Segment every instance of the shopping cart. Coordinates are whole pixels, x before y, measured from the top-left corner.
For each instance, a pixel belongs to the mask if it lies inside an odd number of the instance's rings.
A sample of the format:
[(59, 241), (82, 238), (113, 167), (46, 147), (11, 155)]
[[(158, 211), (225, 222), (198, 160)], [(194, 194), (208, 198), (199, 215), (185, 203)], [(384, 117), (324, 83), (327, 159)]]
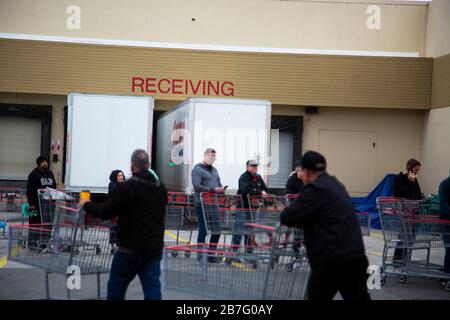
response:
[(26, 202), (26, 190), (18, 188), (9, 188), (5, 187), (0, 189), (0, 239), (7, 239), (7, 229), (9, 224), (14, 223), (24, 223), (27, 219), (22, 213), (23, 206)]
[[(426, 207), (424, 207), (422, 201), (393, 198), (380, 198), (377, 199), (377, 206), (383, 233), (384, 243), (382, 266), (381, 270), (382, 278), (382, 284), (384, 284), (387, 275), (396, 275), (399, 283), (405, 283), (409, 276), (432, 278), (446, 280), (447, 290), (449, 290), (448, 280), (450, 280), (450, 274), (442, 272), (443, 267), (439, 264), (431, 261), (432, 252), (450, 247), (450, 243), (444, 239), (450, 239), (450, 220), (444, 220), (434, 215), (430, 215)], [(394, 249), (394, 254), (388, 253)]]
[[(297, 300), (305, 298), (306, 286), (309, 275), (310, 269), (306, 254), (296, 258), (293, 248), (294, 240), (294, 230), (283, 226), (275, 227), (260, 225), (260, 232), (266, 233), (270, 231), (274, 240), (271, 246), (254, 246), (251, 253), (244, 249), (234, 250), (230, 244), (220, 244), (213, 250), (205, 247), (200, 244), (184, 245), (165, 248), (163, 256), (162, 278), (163, 290), (175, 290), (216, 299), (251, 300), (261, 299), (274, 300)], [(174, 258), (169, 254), (173, 250), (188, 250), (201, 256), (200, 262), (193, 259), (184, 259)], [(265, 267), (254, 269), (239, 261), (244, 261), (249, 259), (266, 260)], [(222, 263), (208, 263), (208, 256), (220, 256), (222, 261), (231, 260), (237, 261), (230, 264)], [(296, 260), (296, 264), (292, 266), (292, 260)], [(255, 233), (259, 226), (254, 225)]]
[[(85, 224), (86, 215), (84, 211), (79, 209), (75, 202), (61, 203), (56, 202), (52, 210), (52, 223), (13, 225), (9, 227), (8, 244), (8, 259), (14, 261), (43, 269), (45, 273), (46, 297), (50, 300), (49, 275), (53, 273), (69, 276), (72, 268), (79, 269), (79, 275), (97, 274), (97, 298), (100, 298), (100, 274), (109, 272), (112, 257), (109, 251), (109, 227), (105, 224)], [(36, 238), (30, 235), (39, 235), (39, 239), (45, 243), (45, 248), (36, 247), (34, 242)], [(71, 299), (71, 292), (67, 287), (67, 298)]]
[[(168, 192), (168, 202), (166, 206), (165, 217), (165, 228), (167, 234), (175, 239), (175, 245), (177, 245), (181, 242), (187, 243), (191, 243), (193, 233), (198, 227), (198, 219), (195, 211), (194, 198), (194, 194), (187, 194), (179, 192)], [(189, 235), (188, 240), (181, 239), (182, 231), (186, 231)], [(174, 245), (173, 241), (165, 241), (165, 245)], [(189, 257), (191, 252), (185, 252), (185, 257)], [(178, 252), (172, 250), (171, 254), (178, 255)], [(175, 231), (177, 235), (172, 235), (170, 231)]]

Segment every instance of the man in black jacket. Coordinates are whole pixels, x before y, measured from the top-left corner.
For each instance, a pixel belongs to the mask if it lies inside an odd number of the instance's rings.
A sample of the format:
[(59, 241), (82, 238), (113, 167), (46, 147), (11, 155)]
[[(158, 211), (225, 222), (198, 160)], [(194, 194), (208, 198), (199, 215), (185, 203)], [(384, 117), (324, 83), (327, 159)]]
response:
[(103, 205), (84, 200), (80, 201), (80, 206), (84, 208), (86, 212), (104, 220), (118, 217), (118, 249), (115, 254), (112, 262), (110, 278), (108, 284), (108, 300), (123, 300), (129, 283), (138, 275), (142, 285), (145, 299), (161, 300), (160, 265), (162, 255), (164, 232), (164, 220), (165, 206), (167, 202), (167, 190), (148, 170), (149, 166), (149, 155), (143, 150), (137, 150), (132, 153), (131, 164), (132, 178), (119, 185)]
[[(439, 217), (442, 219), (450, 220), (450, 177), (448, 177), (442, 181), (439, 186), (438, 192), (439, 200)], [(444, 227), (443, 237), (445, 249), (444, 264), (444, 272), (450, 274), (450, 236), (449, 232), (450, 226), (446, 225), (448, 226)]]
[(309, 151), (303, 155), (301, 162), (301, 174), (305, 187), (301, 195), (288, 207), (283, 210), (280, 217), (281, 223), (290, 226), (302, 227), (304, 232), (306, 249), (311, 267), (311, 274), (308, 286), (308, 299), (313, 300), (331, 300), (339, 290), (344, 299), (355, 300), (366, 300), (370, 299), (367, 289), (367, 282), (368, 276), (367, 272), (368, 264), (359, 223), (354, 210), (351, 199), (345, 188), (336, 178), (329, 175), (326, 171), (326, 160), (320, 153)]
[(288, 180), (286, 184), (286, 193), (287, 195), (292, 194), (297, 194), (303, 190), (304, 186), (303, 182), (300, 175), (301, 174), (301, 170), (300, 161), (297, 161), (295, 171), (293, 171), (290, 175)]
[[(48, 168), (48, 161), (45, 157), (39, 156), (36, 160), (37, 167), (29, 174), (27, 182), (27, 198), (30, 211), (36, 211), (34, 216), (29, 216), (29, 225), (38, 224), (48, 224), (52, 222), (50, 217), (43, 217), (39, 204), (38, 193), (38, 189), (44, 189), (48, 187), (56, 189), (56, 182), (53, 173)], [(28, 235), (29, 240), (28, 247), (31, 249), (37, 249), (39, 244), (39, 249), (45, 249), (46, 243), (50, 237), (51, 231), (45, 232), (34, 231), (30, 230)], [(44, 225), (43, 228), (48, 228), (48, 225)], [(50, 215), (50, 212), (45, 213)]]
[(421, 164), (418, 160), (410, 159), (407, 163), (406, 167), (407, 171), (406, 173), (400, 172), (394, 180), (393, 187), (394, 196), (400, 198), (411, 200), (418, 200), (422, 199), (422, 195), (420, 187), (417, 178), (417, 176), (420, 170)]
[[(250, 221), (250, 214), (248, 210), (250, 206), (248, 201), (248, 197), (259, 195), (266, 195), (268, 189), (262, 177), (257, 173), (259, 164), (257, 160), (248, 160), (246, 164), (246, 171), (240, 177), (238, 182), (239, 188), (237, 194), (242, 196), (243, 204), (244, 210), (237, 212), (237, 214), (233, 230), (232, 242), (234, 251), (237, 251), (241, 241), (242, 233), (245, 229), (244, 225), (246, 221)], [(250, 246), (250, 235), (244, 235), (244, 246)], [(252, 251), (247, 249), (247, 253)]]
[[(406, 173), (401, 172), (395, 177), (393, 185), (393, 192), (395, 197), (410, 200), (422, 200), (422, 195), (418, 181), (417, 176), (419, 172), (421, 164), (417, 159), (409, 159), (406, 165)], [(399, 233), (398, 238), (403, 241), (398, 242), (394, 254), (393, 261), (395, 266), (400, 267), (404, 266), (407, 262), (406, 260), (408, 256), (406, 247), (410, 245), (407, 241), (413, 241), (415, 236), (410, 233)]]

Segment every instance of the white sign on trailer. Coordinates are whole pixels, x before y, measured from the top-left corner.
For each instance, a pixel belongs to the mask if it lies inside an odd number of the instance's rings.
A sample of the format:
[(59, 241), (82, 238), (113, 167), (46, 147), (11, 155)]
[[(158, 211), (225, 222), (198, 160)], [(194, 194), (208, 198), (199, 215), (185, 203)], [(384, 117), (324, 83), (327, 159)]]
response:
[(66, 188), (74, 191), (87, 190), (94, 192), (107, 192), (109, 181), (109, 176), (112, 170), (119, 169), (123, 171), (127, 177), (131, 176), (130, 165), (130, 157), (132, 152), (139, 148), (151, 153), (152, 129), (154, 100), (150, 97), (101, 95), (73, 93), (68, 96), (68, 118), (66, 172), (65, 182)]

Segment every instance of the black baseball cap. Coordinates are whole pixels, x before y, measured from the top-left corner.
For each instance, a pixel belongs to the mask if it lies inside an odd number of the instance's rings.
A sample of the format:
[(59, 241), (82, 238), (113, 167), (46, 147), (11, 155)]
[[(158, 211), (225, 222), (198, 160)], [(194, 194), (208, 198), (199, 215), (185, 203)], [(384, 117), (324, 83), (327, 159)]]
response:
[(320, 172), (321, 171), (325, 171), (326, 169), (326, 161), (325, 157), (321, 154), (317, 152), (313, 151), (307, 151), (303, 156), (301, 160), (300, 165), (302, 168), (307, 170)]

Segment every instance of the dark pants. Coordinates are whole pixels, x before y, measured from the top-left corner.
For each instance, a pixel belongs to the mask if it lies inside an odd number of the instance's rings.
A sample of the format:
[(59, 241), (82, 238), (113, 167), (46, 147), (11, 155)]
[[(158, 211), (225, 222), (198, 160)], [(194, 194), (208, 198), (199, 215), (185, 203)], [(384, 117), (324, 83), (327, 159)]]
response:
[[(195, 207), (198, 218), (198, 225), (199, 229), (198, 232), (197, 243), (205, 243), (206, 239), (207, 232), (206, 223), (205, 221), (201, 204), (196, 204), (196, 207)], [(220, 233), (215, 233), (211, 235), (209, 243), (218, 243), (220, 238)], [(211, 246), (215, 248), (217, 246)]]
[(442, 236), (444, 242), (445, 248), (444, 267), (444, 272), (446, 273), (450, 273), (450, 235), (447, 234)]
[(108, 284), (107, 300), (124, 300), (127, 289), (131, 281), (138, 275), (144, 292), (144, 300), (161, 300), (160, 267), (161, 255), (142, 255), (128, 254), (121, 252), (116, 252), (112, 261), (110, 277)]
[(367, 286), (368, 272), (367, 274), (368, 262), (366, 256), (349, 259), (334, 259), (313, 268), (309, 279), (308, 288), (308, 300), (332, 300), (339, 290), (344, 300), (370, 300), (370, 296), (367, 291)]
[(241, 241), (243, 234), (244, 236), (244, 240), (245, 252), (250, 253), (253, 251), (249, 247), (251, 244), (251, 236), (247, 234), (245, 223), (249, 222), (253, 222), (251, 218), (251, 213), (247, 210), (237, 210), (233, 227), (233, 233), (232, 237), (233, 251), (238, 251)]
[(51, 237), (52, 227), (50, 223), (42, 219), (40, 210), (39, 206), (36, 206), (36, 216), (29, 216), (29, 222), (30, 228), (28, 231), (28, 247), (32, 248), (36, 248), (40, 247), (41, 249), (46, 247)]

